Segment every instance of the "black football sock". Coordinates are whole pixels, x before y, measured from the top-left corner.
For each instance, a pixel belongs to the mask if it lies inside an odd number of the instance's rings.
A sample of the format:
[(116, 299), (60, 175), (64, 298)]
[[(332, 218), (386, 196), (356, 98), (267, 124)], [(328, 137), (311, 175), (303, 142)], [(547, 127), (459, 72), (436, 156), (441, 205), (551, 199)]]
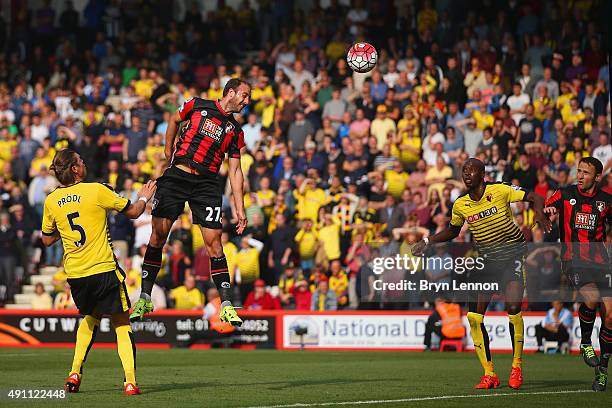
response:
[(140, 297), (150, 300), (152, 289), (161, 266), (162, 254), (162, 248), (155, 248), (148, 244), (145, 254), (142, 266), (142, 288)]
[(595, 320), (596, 316), (596, 310), (591, 309), (587, 307), (585, 303), (581, 303), (579, 310), (579, 318), (581, 333), (581, 344), (591, 344), (592, 342), (591, 338)]
[(225, 255), (220, 257), (210, 257), (210, 267), (211, 275), (212, 279), (216, 286), (219, 292), (222, 302), (228, 301), (231, 302), (232, 300), (232, 292), (230, 279), (230, 275), (228, 269), (227, 261)]

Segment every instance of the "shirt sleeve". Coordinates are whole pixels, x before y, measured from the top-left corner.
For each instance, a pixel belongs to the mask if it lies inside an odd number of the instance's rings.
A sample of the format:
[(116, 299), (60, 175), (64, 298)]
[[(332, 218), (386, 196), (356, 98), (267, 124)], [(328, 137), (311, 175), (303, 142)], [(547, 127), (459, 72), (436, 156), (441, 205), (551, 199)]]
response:
[(562, 197), (561, 190), (556, 190), (553, 195), (546, 199), (545, 203), (545, 207), (553, 207), (557, 209), (557, 211), (561, 211), (562, 201)]
[(183, 103), (178, 109), (178, 112), (180, 117), (182, 121), (189, 119), (193, 110), (195, 103), (195, 98), (191, 98)]
[(105, 209), (110, 209), (121, 212), (125, 211), (130, 204), (130, 200), (127, 199), (120, 196), (109, 186), (100, 183), (98, 187), (98, 193), (97, 202), (99, 206)]
[(44, 204), (43, 216), (41, 229), (43, 235), (53, 235), (57, 230), (55, 221), (51, 212), (47, 204), (47, 199)]
[(460, 228), (462, 227), (465, 221), (463, 214), (461, 214), (456, 203), (452, 206), (452, 214), (450, 224), (453, 226)]
[(245, 147), (244, 136), (242, 129), (237, 129), (231, 143), (229, 151), (229, 158), (240, 158), (240, 150)]
[(510, 203), (520, 201), (524, 201), (527, 194), (527, 190), (519, 186), (512, 184), (508, 184), (504, 183), (500, 184), (507, 194), (507, 202)]

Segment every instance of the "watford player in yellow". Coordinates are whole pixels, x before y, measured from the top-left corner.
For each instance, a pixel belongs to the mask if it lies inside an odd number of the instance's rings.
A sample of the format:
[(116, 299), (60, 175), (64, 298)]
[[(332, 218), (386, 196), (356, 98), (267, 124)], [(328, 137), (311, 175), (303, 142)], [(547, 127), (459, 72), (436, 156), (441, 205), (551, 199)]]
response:
[(107, 223), (107, 209), (122, 212), (130, 218), (136, 218), (144, 212), (147, 201), (153, 196), (156, 186), (154, 181), (149, 181), (138, 194), (138, 201), (132, 204), (128, 199), (119, 196), (110, 187), (100, 183), (85, 183), (86, 167), (80, 156), (70, 149), (63, 149), (55, 155), (51, 168), (60, 184), (58, 188), (49, 194), (45, 201), (42, 225), (43, 243), (48, 246), (61, 239), (64, 250), (64, 267), (74, 300), (80, 314), (84, 315), (77, 332), (74, 359), (64, 390), (73, 393), (79, 391), (82, 373), (82, 366), (93, 343), (103, 315), (110, 315), (117, 336), (118, 352), (125, 373), (124, 390), (125, 395), (142, 394), (135, 383), (135, 346), (128, 315), (130, 306), (125, 283), (125, 275), (118, 265), (112, 249)]
[[(512, 389), (519, 389), (522, 384), (522, 355), (524, 332), (524, 325), (521, 313), (521, 305), (524, 289), (523, 263), (526, 250), (525, 238), (513, 221), (510, 202), (527, 201), (532, 202), (535, 213), (534, 220), (548, 233), (551, 228), (551, 222), (543, 212), (543, 199), (533, 192), (528, 192), (520, 187), (502, 183), (489, 183), (484, 181), (485, 169), (483, 162), (477, 159), (472, 158), (465, 162), (462, 172), (462, 177), (468, 191), (454, 201), (449, 228), (419, 242), (413, 249), (413, 254), (421, 256), (429, 243), (439, 243), (449, 241), (458, 236), (465, 221), (467, 221), (480, 257), (484, 257), (484, 270), (475, 270), (472, 279), (493, 278), (500, 283), (499, 288), (505, 295), (513, 352), (512, 368), (508, 384)], [(468, 318), (475, 350), (484, 369), (484, 375), (474, 388), (481, 389), (497, 388), (501, 383), (495, 372), (489, 347), (489, 338), (483, 320), (493, 292), (476, 292), (470, 300)]]

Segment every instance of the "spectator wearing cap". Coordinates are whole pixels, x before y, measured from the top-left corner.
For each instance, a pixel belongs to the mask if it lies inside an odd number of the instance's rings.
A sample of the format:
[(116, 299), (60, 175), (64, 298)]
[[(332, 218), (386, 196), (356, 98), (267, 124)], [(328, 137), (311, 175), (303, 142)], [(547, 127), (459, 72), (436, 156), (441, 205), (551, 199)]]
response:
[(295, 112), (295, 121), (290, 124), (287, 132), (289, 150), (292, 156), (297, 156), (300, 150), (304, 149), (307, 138), (311, 138), (314, 136), (315, 130), (313, 126), (305, 117), (304, 110), (300, 108)]
[(265, 281), (261, 279), (258, 279), (254, 282), (253, 289), (246, 297), (244, 304), (244, 308), (248, 310), (276, 310), (282, 308), (278, 299), (271, 296), (266, 290), (266, 286)]
[(371, 122), (370, 133), (376, 138), (377, 142), (377, 149), (381, 150), (385, 144), (389, 142), (389, 135), (392, 134), (394, 135), (396, 131), (396, 124), (391, 118), (387, 117), (387, 107), (382, 104), (377, 106), (376, 111), (376, 118)]
[(316, 144), (310, 140), (305, 143), (305, 154), (298, 159), (295, 167), (298, 173), (306, 174), (308, 169), (316, 169), (319, 174), (323, 172), (325, 165), (325, 160), (321, 154), (316, 151)]
[(338, 306), (336, 295), (334, 291), (330, 289), (329, 284), (329, 279), (324, 275), (320, 277), (320, 278), (315, 291), (312, 297), (311, 310), (314, 311), (333, 311), (337, 310)]

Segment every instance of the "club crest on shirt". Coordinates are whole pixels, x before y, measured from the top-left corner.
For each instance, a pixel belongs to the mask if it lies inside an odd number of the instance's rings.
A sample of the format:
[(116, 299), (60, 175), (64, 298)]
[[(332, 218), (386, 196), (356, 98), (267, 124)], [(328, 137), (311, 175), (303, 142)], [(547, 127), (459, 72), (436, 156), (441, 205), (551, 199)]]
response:
[(603, 212), (605, 208), (605, 203), (602, 201), (596, 201), (596, 206), (599, 212)]

